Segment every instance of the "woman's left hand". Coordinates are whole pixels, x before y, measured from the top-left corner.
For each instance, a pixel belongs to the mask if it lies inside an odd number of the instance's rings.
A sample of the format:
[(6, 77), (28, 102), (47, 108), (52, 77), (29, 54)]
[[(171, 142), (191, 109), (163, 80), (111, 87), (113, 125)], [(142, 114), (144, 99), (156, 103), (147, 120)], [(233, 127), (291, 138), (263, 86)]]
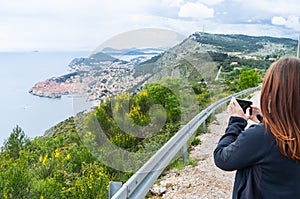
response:
[(232, 97), (227, 109), (229, 116), (235, 116), (245, 118), (243, 119), (248, 120), (249, 118), (250, 117), (246, 115), (241, 107), (235, 98), (236, 97)]

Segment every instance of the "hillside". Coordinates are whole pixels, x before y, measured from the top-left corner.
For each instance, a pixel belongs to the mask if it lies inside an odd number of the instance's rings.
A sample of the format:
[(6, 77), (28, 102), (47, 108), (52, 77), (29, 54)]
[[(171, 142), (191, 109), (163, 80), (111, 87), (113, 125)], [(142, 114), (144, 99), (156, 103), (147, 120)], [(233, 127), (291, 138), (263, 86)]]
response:
[(296, 55), (297, 43), (298, 41), (286, 38), (279, 38), (262, 36), (258, 37), (245, 35), (237, 35), (213, 34), (196, 32), (177, 45), (161, 54), (137, 66), (135, 76), (150, 74), (154, 80), (164, 76), (179, 76), (186, 78), (191, 72), (196, 70), (199, 73), (204, 77), (206, 81), (210, 81), (215, 76), (217, 71), (216, 68), (217, 65), (215, 57), (211, 56), (211, 52), (215, 52), (224, 53), (229, 55), (252, 56), (267, 56), (289, 54)]
[(218, 34), (198, 33), (194, 33), (191, 38), (202, 44), (210, 45), (215, 47), (219, 50), (225, 52), (240, 52), (244, 54), (248, 54), (250, 53), (256, 55), (262, 55), (262, 53), (267, 54), (271, 54), (272, 52), (281, 51), (281, 50), (286, 52), (291, 51), (295, 51), (297, 46), (297, 41), (291, 39), (285, 38), (279, 38), (263, 36), (252, 36), (236, 34), (224, 35), (226, 34)]
[(87, 66), (92, 67), (92, 68), (101, 66), (105, 62), (115, 62), (119, 61), (118, 59), (107, 54), (100, 52), (93, 54), (90, 57), (86, 58), (75, 58), (70, 62), (69, 67), (74, 69), (76, 65), (77, 66)]

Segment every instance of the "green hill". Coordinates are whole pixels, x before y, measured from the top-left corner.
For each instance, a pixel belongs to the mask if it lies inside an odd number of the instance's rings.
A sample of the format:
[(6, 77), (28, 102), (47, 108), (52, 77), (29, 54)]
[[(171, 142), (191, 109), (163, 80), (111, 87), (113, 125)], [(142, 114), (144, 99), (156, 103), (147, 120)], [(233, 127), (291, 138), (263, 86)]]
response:
[(76, 58), (71, 61), (69, 65), (69, 67), (81, 66), (84, 65), (92, 67), (92, 68), (101, 66), (102, 64), (103, 66), (103, 62), (115, 62), (120, 60), (116, 58), (104, 53), (100, 52), (99, 52), (95, 54), (93, 54), (87, 58)]
[(241, 52), (245, 54), (248, 53), (258, 54), (262, 54), (264, 52), (281, 50), (286, 51), (295, 51), (297, 46), (297, 41), (291, 39), (285, 38), (280, 38), (264, 36), (253, 36), (237, 34), (230, 34), (228, 35), (222, 34), (195, 33), (190, 37), (192, 38), (201, 44), (205, 44), (215, 46), (218, 50), (226, 52)]
[(152, 79), (160, 79), (160, 77), (169, 76), (179, 76), (187, 78), (191, 71), (196, 71), (204, 77), (206, 81), (210, 81), (215, 76), (217, 71), (216, 69), (217, 65), (214, 61), (220, 61), (217, 57), (213, 57), (211, 52), (215, 52), (224, 54), (239, 54), (245, 56), (264, 56), (278, 54), (278, 55), (287, 54), (296, 55), (297, 41), (292, 39), (261, 36), (255, 36), (228, 34), (230, 35), (220, 34), (213, 34), (196, 32), (177, 45), (167, 51), (143, 63), (136, 67), (136, 76), (150, 74)]

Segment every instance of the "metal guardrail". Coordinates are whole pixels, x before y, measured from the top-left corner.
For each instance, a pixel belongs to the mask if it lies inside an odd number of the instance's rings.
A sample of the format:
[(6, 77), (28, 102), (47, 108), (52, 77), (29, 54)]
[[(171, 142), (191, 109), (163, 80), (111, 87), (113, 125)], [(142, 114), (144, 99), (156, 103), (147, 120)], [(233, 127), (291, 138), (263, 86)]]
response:
[(109, 199), (140, 199), (144, 198), (153, 184), (163, 171), (166, 167), (180, 150), (183, 149), (183, 153), (185, 151), (189, 138), (194, 134), (201, 124), (205, 124), (206, 119), (219, 107), (223, 105), (230, 100), (232, 96), (237, 97), (254, 91), (260, 88), (260, 86), (251, 88), (232, 95), (224, 98), (210, 105), (210, 106), (203, 110), (184, 126), (162, 147), (122, 186), (120, 182), (111, 182), (110, 186), (109, 195)]

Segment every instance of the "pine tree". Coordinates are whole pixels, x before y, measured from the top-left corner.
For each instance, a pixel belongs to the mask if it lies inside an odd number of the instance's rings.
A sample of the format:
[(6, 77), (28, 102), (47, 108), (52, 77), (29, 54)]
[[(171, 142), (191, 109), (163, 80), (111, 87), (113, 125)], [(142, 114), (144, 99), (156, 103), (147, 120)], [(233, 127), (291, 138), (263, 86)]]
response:
[(26, 135), (22, 129), (17, 125), (13, 130), (10, 135), (8, 139), (4, 141), (4, 146), (0, 149), (3, 151), (7, 151), (12, 158), (19, 158), (20, 156), (19, 151), (25, 146), (29, 144), (30, 140)]

